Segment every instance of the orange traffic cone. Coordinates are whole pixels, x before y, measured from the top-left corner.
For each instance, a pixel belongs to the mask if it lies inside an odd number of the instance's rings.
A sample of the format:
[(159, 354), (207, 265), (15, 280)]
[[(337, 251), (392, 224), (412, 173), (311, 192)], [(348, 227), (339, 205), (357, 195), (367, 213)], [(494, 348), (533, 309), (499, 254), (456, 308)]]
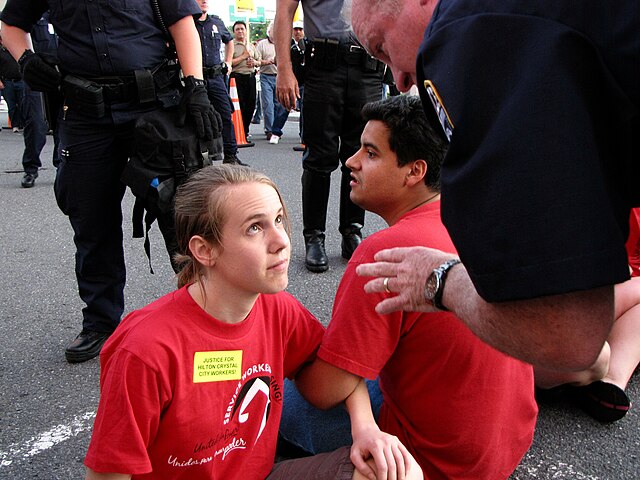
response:
[(238, 148), (255, 146), (255, 143), (247, 141), (244, 130), (242, 116), (240, 108), (235, 78), (230, 78), (230, 94), (234, 109), (232, 116), (232, 121), (234, 125), (234, 129), (237, 146)]

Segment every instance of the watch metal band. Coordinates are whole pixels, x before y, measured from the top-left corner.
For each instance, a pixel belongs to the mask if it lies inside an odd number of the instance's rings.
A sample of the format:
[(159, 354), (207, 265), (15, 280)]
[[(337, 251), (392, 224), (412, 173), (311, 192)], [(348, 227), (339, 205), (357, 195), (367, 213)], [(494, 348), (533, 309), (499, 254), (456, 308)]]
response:
[(447, 275), (450, 269), (457, 264), (461, 263), (461, 259), (452, 259), (444, 263), (434, 270), (434, 274), (439, 275), (440, 279), (438, 289), (433, 299), (433, 305), (438, 309), (444, 311), (449, 311), (449, 309), (443, 305), (442, 300), (444, 291), (445, 281)]

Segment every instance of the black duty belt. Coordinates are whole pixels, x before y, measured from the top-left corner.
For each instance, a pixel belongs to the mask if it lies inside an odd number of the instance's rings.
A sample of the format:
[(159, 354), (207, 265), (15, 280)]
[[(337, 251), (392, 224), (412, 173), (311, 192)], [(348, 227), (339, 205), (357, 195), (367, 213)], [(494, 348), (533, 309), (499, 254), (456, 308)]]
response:
[(102, 91), (105, 102), (110, 104), (115, 103), (128, 103), (138, 100), (138, 90), (135, 78), (134, 76), (115, 76), (111, 77), (90, 78), (89, 81), (102, 87)]
[(211, 67), (205, 67), (203, 70), (205, 78), (213, 78), (222, 75), (226, 75), (228, 71), (228, 67), (226, 63), (220, 63), (222, 64), (215, 65)]
[(101, 118), (105, 113), (105, 106), (117, 103), (137, 103), (141, 105), (156, 101), (156, 91), (153, 73), (148, 70), (135, 70), (132, 75), (84, 78), (69, 74), (63, 76), (62, 84), (65, 106), (82, 110), (85, 114)]
[(360, 45), (351, 41), (347, 41), (329, 38), (325, 38), (317, 37), (311, 44), (311, 57), (319, 58), (322, 63), (329, 64), (333, 61), (343, 61), (350, 65), (359, 65), (364, 67), (368, 70), (376, 70), (382, 72), (384, 68), (384, 64), (373, 57)]

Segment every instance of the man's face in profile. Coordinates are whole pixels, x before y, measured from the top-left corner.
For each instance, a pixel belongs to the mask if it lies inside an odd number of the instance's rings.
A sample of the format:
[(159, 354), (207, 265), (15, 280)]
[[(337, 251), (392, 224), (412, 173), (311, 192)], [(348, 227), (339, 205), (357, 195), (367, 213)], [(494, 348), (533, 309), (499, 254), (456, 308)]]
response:
[(392, 151), (389, 142), (390, 131), (384, 122), (377, 120), (369, 120), (366, 125), (361, 136), (361, 145), (359, 150), (347, 160), (346, 165), (352, 171), (350, 184), (351, 190), (350, 197), (352, 201), (360, 207), (378, 214), (388, 221), (387, 214), (394, 211), (397, 207), (396, 203), (397, 194), (404, 185), (407, 172), (411, 170), (411, 165), (399, 166), (396, 153)]

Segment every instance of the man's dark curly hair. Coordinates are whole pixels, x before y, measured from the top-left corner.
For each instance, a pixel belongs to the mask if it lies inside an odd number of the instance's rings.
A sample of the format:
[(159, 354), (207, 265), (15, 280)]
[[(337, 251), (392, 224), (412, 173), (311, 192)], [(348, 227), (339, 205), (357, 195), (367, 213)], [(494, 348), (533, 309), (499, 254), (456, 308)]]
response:
[(383, 100), (372, 102), (365, 105), (362, 110), (362, 115), (365, 121), (375, 120), (383, 122), (389, 130), (389, 141), (390, 149), (397, 155), (398, 165), (402, 166), (421, 158), (426, 161), (428, 169), (425, 179), (426, 185), (434, 191), (440, 192), (440, 173), (441, 165), (448, 147), (446, 140), (435, 132), (428, 121), (424, 113), (420, 98), (415, 96), (399, 95)]

